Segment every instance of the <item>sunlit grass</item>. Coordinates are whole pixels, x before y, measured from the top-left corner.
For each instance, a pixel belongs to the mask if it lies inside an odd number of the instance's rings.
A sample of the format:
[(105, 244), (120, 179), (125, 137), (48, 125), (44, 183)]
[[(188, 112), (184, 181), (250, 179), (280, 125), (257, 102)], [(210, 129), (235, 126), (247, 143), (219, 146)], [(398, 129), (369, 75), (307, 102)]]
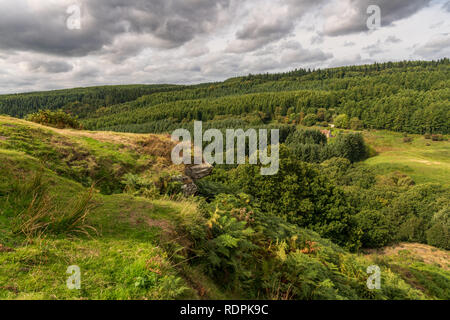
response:
[(372, 131), (370, 132), (365, 132), (364, 135), (368, 143), (378, 152), (377, 156), (367, 160), (366, 163), (375, 167), (382, 173), (386, 173), (394, 171), (401, 171), (411, 176), (416, 183), (437, 182), (448, 186), (450, 179), (450, 142), (446, 141), (439, 142), (425, 139), (422, 135), (407, 135), (414, 140), (408, 144), (403, 142), (404, 134), (384, 131)]

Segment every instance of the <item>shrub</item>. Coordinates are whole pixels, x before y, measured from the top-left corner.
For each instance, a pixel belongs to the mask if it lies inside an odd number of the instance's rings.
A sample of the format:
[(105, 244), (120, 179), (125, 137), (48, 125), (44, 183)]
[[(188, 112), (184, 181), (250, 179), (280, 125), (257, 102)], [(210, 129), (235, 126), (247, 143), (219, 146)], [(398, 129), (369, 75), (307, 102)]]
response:
[(69, 114), (68, 114), (61, 110), (54, 111), (48, 110), (41, 110), (36, 113), (30, 114), (26, 117), (26, 120), (30, 121), (44, 125), (50, 126), (62, 129), (65, 128), (82, 129), (82, 125), (78, 122), (77, 118)]
[(196, 181), (196, 184), (199, 190), (197, 194), (209, 200), (214, 199), (217, 195), (222, 194), (233, 194), (234, 190), (226, 185), (220, 182), (214, 181), (210, 179), (208, 179), (209, 177)]
[(362, 130), (364, 128), (364, 124), (363, 123), (359, 118), (355, 117), (349, 121), (349, 125), (350, 129), (355, 130)]
[(431, 136), (432, 141), (444, 141), (446, 140), (444, 136), (441, 134), (436, 134)]
[(303, 144), (319, 144), (323, 145), (327, 144), (327, 137), (318, 130), (306, 129), (307, 130), (301, 129), (303, 130), (297, 130), (289, 135), (287, 139), (286, 140), (286, 145), (290, 146), (294, 145)]
[(334, 144), (333, 143), (334, 152), (335, 156), (348, 159), (352, 162), (356, 162), (361, 161), (367, 158), (368, 154), (367, 153), (367, 148), (363, 136), (359, 133), (354, 134), (342, 134), (338, 135)]
[[(437, 238), (436, 231), (443, 229), (437, 226), (431, 231), (427, 231), (437, 224), (442, 224), (445, 219), (436, 217), (436, 213), (450, 206), (449, 200), (446, 196), (448, 189), (439, 185), (433, 184), (423, 184), (407, 188), (407, 191), (401, 194), (392, 201), (391, 205), (384, 210), (395, 236), (395, 240), (404, 241), (409, 241), (425, 243), (430, 239), (436, 244)], [(442, 217), (448, 216), (448, 211), (443, 210)], [(445, 233), (442, 235), (445, 237)]]
[(378, 211), (372, 210), (365, 210), (358, 213), (355, 217), (356, 225), (362, 232), (361, 240), (363, 247), (374, 248), (385, 246), (387, 244), (391, 241), (391, 235), (389, 223), (384, 214)]
[(428, 244), (434, 246), (448, 250), (450, 250), (450, 207), (447, 206), (435, 214), (432, 220), (432, 224), (431, 228), (427, 230), (426, 235)]
[(350, 124), (350, 122), (349, 117), (345, 114), (341, 114), (334, 119), (334, 123), (337, 128), (348, 129)]
[(302, 122), (303, 125), (310, 127), (316, 124), (318, 121), (317, 115), (313, 114), (309, 114), (307, 115), (306, 115)]
[(413, 138), (411, 137), (404, 137), (403, 140), (404, 143), (411, 143), (413, 140)]

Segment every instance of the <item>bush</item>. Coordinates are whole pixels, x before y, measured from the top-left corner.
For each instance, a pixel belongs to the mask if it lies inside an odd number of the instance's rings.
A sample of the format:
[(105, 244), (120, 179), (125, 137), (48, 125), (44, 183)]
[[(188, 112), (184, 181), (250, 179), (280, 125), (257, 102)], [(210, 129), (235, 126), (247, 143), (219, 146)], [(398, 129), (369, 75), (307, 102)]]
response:
[(444, 139), (446, 138), (441, 134), (436, 134), (431, 136), (432, 141), (445, 141), (448, 139)]
[[(443, 228), (436, 225), (440, 224), (445, 226), (447, 222), (448, 213), (447, 209), (450, 205), (449, 199), (445, 196), (448, 194), (448, 189), (439, 185), (433, 184), (424, 184), (411, 187), (392, 201), (391, 205), (384, 210), (395, 236), (395, 240), (425, 243), (430, 239), (433, 243), (437, 243), (439, 236), (435, 233)], [(441, 236), (445, 239), (445, 231)], [(441, 216), (435, 214), (440, 211)]]
[(323, 145), (327, 144), (327, 137), (318, 130), (306, 129), (307, 130), (301, 129), (303, 130), (297, 130), (289, 135), (287, 139), (286, 140), (286, 145), (291, 146), (301, 144), (319, 144)]
[(349, 159), (352, 163), (356, 162), (361, 161), (367, 158), (368, 154), (367, 153), (367, 148), (363, 136), (359, 133), (354, 134), (340, 134), (336, 139), (335, 143), (333, 145), (335, 156), (338, 157)]
[(450, 235), (449, 228), (448, 224), (438, 223), (436, 223), (426, 232), (427, 242), (430, 245), (448, 250), (450, 250)]
[(44, 125), (50, 126), (62, 129), (65, 128), (82, 129), (82, 125), (78, 122), (77, 117), (73, 117), (72, 115), (66, 113), (61, 110), (56, 111), (46, 110), (41, 110), (36, 113), (30, 114), (26, 117), (26, 120), (30, 121)]
[(411, 137), (404, 137), (403, 140), (404, 143), (411, 143), (413, 140), (413, 138)]
[(364, 124), (363, 123), (359, 118), (355, 117), (350, 120), (349, 125), (350, 129), (355, 130), (362, 130), (364, 128)]
[(313, 114), (310, 114), (306, 115), (302, 122), (303, 125), (310, 127), (314, 125), (318, 122), (318, 118), (317, 115)]
[(217, 195), (222, 194), (234, 194), (234, 190), (226, 185), (220, 182), (214, 181), (210, 179), (207, 179), (210, 177), (206, 177), (206, 178), (196, 181), (196, 184), (199, 190), (198, 195), (203, 197), (208, 200), (214, 199)]
[(430, 229), (426, 231), (427, 240), (428, 244), (434, 246), (448, 250), (450, 250), (450, 207), (447, 206), (435, 214), (432, 220), (432, 225)]
[(375, 248), (382, 247), (388, 244), (391, 240), (391, 235), (389, 223), (384, 214), (378, 211), (370, 210), (364, 210), (357, 214), (355, 217), (357, 228), (359, 228), (362, 232), (361, 240), (363, 247), (370, 248)]
[(348, 116), (345, 114), (341, 114), (334, 119), (334, 123), (337, 128), (348, 129), (350, 125), (350, 121)]

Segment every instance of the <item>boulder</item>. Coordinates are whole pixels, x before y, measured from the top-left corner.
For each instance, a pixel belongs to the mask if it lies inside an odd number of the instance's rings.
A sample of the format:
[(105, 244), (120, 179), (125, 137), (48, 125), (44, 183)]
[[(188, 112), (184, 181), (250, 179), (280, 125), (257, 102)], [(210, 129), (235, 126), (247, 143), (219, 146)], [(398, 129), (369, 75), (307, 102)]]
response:
[(187, 176), (194, 180), (198, 180), (210, 175), (211, 174), (213, 170), (213, 166), (207, 163), (202, 163), (204, 164), (196, 165), (190, 165), (186, 166), (185, 171), (186, 176)]

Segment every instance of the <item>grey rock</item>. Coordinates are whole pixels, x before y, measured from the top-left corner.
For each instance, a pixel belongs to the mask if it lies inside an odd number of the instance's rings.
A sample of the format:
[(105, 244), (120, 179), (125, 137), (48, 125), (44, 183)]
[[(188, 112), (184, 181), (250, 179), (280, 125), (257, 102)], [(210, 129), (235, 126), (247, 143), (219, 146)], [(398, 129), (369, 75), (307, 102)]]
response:
[(198, 180), (210, 175), (211, 174), (213, 170), (213, 166), (207, 163), (203, 163), (205, 164), (197, 165), (192, 165), (186, 166), (185, 171), (186, 176), (187, 176), (194, 180)]
[(188, 197), (190, 196), (194, 196), (198, 191), (198, 187), (193, 183), (189, 183), (191, 184), (186, 184), (182, 186), (182, 190), (184, 195)]

